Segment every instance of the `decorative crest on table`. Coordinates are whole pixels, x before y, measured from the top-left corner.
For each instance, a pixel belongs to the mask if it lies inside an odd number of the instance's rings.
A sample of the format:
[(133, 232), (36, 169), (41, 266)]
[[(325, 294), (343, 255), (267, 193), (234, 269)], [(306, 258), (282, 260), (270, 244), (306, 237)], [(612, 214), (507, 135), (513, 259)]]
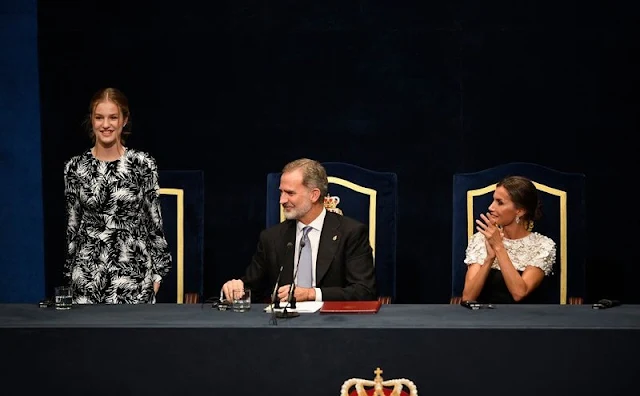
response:
[(340, 396), (418, 396), (417, 386), (410, 380), (404, 378), (387, 380), (383, 380), (382, 374), (383, 370), (378, 366), (374, 372), (375, 376), (374, 381), (357, 378), (352, 378), (345, 381), (342, 386)]

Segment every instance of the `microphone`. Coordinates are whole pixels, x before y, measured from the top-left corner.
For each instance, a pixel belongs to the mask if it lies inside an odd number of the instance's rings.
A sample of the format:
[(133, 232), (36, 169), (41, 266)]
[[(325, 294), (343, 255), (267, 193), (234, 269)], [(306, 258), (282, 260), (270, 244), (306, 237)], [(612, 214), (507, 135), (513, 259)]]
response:
[(279, 301), (277, 298), (277, 292), (282, 271), (283, 271), (283, 266), (281, 266), (279, 270), (279, 272), (271, 297), (271, 302), (274, 308), (280, 308), (279, 305)]
[[(271, 297), (271, 317), (270, 324), (277, 325), (277, 317), (275, 311), (275, 310), (280, 308), (279, 301), (277, 297), (277, 292), (280, 279), (282, 271), (284, 266), (281, 266), (278, 274), (277, 278)], [(289, 249), (290, 242), (287, 246)]]
[[(271, 297), (272, 308), (280, 308), (279, 304), (279, 300), (277, 298), (277, 292), (279, 285), (279, 283), (283, 269), (284, 266), (282, 265), (279, 270), (279, 272), (277, 278)], [(287, 250), (287, 251), (293, 247), (293, 243), (292, 242), (288, 242), (286, 246)]]
[[(277, 296), (277, 292), (279, 285), (279, 283), (284, 266), (285, 265), (281, 265), (272, 293), (271, 298), (271, 319), (270, 324), (277, 325), (277, 318), (275, 310), (280, 308), (280, 302)], [(288, 242), (286, 246), (287, 252), (293, 247), (293, 242)]]
[(302, 238), (300, 241), (300, 245), (298, 257), (295, 270), (294, 272), (292, 286), (289, 291), (288, 298), (288, 302), (290, 303), (290, 307), (295, 309), (296, 307), (296, 303), (295, 296), (294, 292), (296, 287), (296, 282), (295, 282), (297, 275), (298, 270), (301, 257), (302, 251), (306, 244), (306, 243)]
[(296, 283), (295, 283), (301, 257), (302, 250), (305, 246), (305, 242), (301, 237), (299, 252), (294, 272), (293, 279), (288, 295), (287, 299), (287, 303), (281, 313), (277, 313), (276, 316), (279, 318), (291, 318), (300, 316), (298, 312), (291, 312), (287, 311), (288, 306), (289, 307), (295, 310), (296, 306), (296, 302), (294, 294)]
[(598, 302), (593, 304), (592, 307), (594, 309), (606, 309), (614, 307), (621, 305), (621, 303), (619, 300), (601, 299)]

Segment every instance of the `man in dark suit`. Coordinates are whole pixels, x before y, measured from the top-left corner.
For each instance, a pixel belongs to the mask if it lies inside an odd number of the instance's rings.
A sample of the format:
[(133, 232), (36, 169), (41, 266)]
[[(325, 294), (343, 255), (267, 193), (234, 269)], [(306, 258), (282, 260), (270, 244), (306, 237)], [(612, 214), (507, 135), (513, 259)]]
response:
[[(372, 250), (369, 242), (367, 226), (355, 220), (326, 210), (324, 206), (324, 198), (328, 192), (328, 181), (325, 169), (319, 162), (304, 158), (289, 163), (283, 168), (280, 183), (280, 200), (286, 220), (261, 232), (256, 250), (243, 278), (227, 281), (223, 286), (224, 297), (231, 301), (232, 290), (250, 288), (255, 299), (261, 300), (271, 294), (282, 266), (282, 272), (277, 291), (277, 297), (282, 301), (286, 301), (292, 283), (296, 282), (294, 293), (296, 301), (365, 300), (377, 300), (377, 295)], [(309, 277), (303, 276), (305, 265), (301, 264), (294, 280), (296, 265), (305, 261), (306, 256), (310, 256)], [(307, 248), (308, 253), (301, 251), (301, 245)]]

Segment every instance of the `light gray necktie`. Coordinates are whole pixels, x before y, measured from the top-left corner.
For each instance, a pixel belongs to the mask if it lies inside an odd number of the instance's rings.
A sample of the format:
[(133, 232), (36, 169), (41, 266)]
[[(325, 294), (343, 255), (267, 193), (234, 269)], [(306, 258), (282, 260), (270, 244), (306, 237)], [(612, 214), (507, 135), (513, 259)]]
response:
[(308, 288), (312, 287), (312, 252), (309, 237), (308, 239), (308, 234), (312, 227), (307, 226), (303, 228), (300, 243), (300, 252), (297, 277), (297, 285), (300, 287)]

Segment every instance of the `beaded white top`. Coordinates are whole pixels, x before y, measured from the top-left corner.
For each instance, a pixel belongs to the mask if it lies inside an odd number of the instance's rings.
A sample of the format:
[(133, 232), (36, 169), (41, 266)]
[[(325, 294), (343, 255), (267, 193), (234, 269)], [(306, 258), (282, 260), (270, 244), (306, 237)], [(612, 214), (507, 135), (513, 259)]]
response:
[[(553, 267), (556, 260), (556, 244), (552, 239), (536, 232), (533, 232), (525, 237), (518, 239), (511, 239), (503, 238), (503, 244), (514, 267), (519, 271), (523, 271), (528, 266), (534, 266), (540, 268), (548, 277), (553, 271)], [(468, 265), (476, 263), (482, 266), (487, 255), (484, 235), (478, 232), (471, 237), (466, 250), (466, 254), (464, 262)], [(496, 258), (490, 267), (500, 270), (500, 267)]]

